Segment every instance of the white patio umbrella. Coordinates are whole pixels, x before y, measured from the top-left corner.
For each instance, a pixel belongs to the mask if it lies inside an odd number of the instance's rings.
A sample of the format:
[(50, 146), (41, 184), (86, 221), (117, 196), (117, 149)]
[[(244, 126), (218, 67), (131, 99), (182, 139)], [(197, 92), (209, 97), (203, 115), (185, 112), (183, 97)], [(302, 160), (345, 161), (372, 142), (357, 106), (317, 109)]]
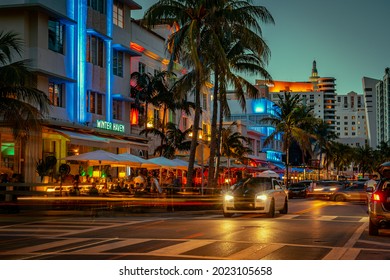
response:
[[(171, 160), (175, 163), (176, 163), (177, 167), (175, 168), (183, 170), (188, 170), (188, 164), (190, 164), (186, 161), (178, 158), (175, 158)], [(201, 166), (197, 164), (194, 164), (194, 168), (201, 168)]]
[(156, 158), (148, 159), (146, 163), (141, 164), (142, 167), (149, 169), (158, 169), (160, 170), (160, 174), (159, 179), (160, 185), (162, 182), (162, 169), (176, 169), (178, 168), (176, 163), (173, 161), (167, 158), (163, 157), (158, 157)]
[(156, 158), (148, 159), (146, 163), (142, 163), (141, 166), (142, 167), (150, 169), (158, 169), (160, 168), (173, 169), (177, 168), (177, 164), (173, 161), (167, 158), (163, 157), (158, 157)]
[[(131, 167), (137, 168), (141, 168), (141, 165), (144, 164), (148, 163), (147, 160), (132, 154), (127, 153), (123, 153), (121, 154), (117, 154), (116, 156), (120, 161), (120, 163), (118, 164), (125, 165)], [(156, 166), (158, 167), (157, 164)]]
[(118, 155), (102, 150), (97, 150), (95, 151), (89, 152), (77, 155), (70, 156), (63, 158), (66, 160), (71, 161), (69, 160), (88, 162), (89, 165), (108, 165), (118, 163), (120, 162), (120, 159), (116, 156)]
[(262, 172), (257, 176), (260, 177), (275, 178), (279, 179), (277, 178), (279, 178), (279, 174), (271, 170), (266, 170)]

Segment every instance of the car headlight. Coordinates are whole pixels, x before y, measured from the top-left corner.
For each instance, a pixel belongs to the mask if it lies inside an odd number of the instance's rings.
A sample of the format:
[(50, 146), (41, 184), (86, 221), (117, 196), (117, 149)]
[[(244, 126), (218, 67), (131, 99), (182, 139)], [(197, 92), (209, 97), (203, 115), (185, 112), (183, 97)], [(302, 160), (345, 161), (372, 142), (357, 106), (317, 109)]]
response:
[(234, 200), (234, 197), (231, 195), (225, 195), (224, 198), (225, 201), (230, 201)]
[(266, 195), (257, 195), (256, 198), (256, 200), (263, 200), (263, 201), (267, 200), (268, 196)]
[(330, 187), (330, 191), (336, 191), (338, 189), (335, 187), (331, 188)]

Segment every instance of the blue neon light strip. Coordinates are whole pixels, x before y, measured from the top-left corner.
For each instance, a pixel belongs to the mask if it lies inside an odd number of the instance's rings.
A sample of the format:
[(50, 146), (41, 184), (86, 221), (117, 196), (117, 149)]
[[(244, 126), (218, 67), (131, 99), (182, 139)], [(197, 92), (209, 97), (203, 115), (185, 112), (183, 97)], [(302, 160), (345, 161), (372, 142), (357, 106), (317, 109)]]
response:
[(86, 68), (86, 32), (87, 10), (87, 0), (77, 0), (78, 2), (77, 8), (78, 13), (77, 14), (78, 30), (77, 35), (78, 39), (77, 50), (77, 62), (78, 70), (77, 74), (78, 82), (78, 95), (76, 99), (76, 110), (78, 110), (77, 119), (78, 123), (84, 123), (86, 120), (86, 108), (85, 104), (86, 100), (86, 80), (85, 76)]
[[(106, 42), (107, 57), (106, 76), (107, 81), (106, 86), (106, 120), (110, 122), (112, 121), (112, 91), (113, 71), (112, 62), (113, 58), (112, 51), (112, 39), (107, 39)], [(107, 0), (107, 33), (108, 37), (112, 38), (113, 18), (113, 0)]]
[[(73, 25), (67, 25), (67, 29), (66, 33), (67, 39), (66, 38), (67, 46), (67, 51), (65, 59), (66, 59), (66, 71), (67, 77), (77, 80), (76, 74), (75, 55), (76, 39), (75, 41), (76, 31), (76, 27)], [(66, 93), (68, 102), (75, 99), (76, 94), (77, 90), (77, 84), (70, 83), (66, 83)], [(76, 21), (75, 8), (75, 0), (70, 0), (67, 4), (67, 14), (71, 19)], [(66, 106), (68, 116), (71, 121), (75, 121), (75, 115), (74, 106), (70, 106)]]

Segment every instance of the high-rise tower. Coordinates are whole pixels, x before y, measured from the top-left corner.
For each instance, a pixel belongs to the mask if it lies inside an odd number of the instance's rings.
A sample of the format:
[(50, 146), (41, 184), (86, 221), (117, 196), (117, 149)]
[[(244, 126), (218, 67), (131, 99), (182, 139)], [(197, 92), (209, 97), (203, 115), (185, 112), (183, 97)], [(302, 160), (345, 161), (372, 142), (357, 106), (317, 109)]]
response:
[(317, 90), (318, 87), (317, 86), (318, 78), (320, 78), (318, 75), (317, 67), (316, 64), (316, 60), (313, 60), (312, 72), (310, 78), (309, 76), (309, 80), (313, 85), (314, 90)]

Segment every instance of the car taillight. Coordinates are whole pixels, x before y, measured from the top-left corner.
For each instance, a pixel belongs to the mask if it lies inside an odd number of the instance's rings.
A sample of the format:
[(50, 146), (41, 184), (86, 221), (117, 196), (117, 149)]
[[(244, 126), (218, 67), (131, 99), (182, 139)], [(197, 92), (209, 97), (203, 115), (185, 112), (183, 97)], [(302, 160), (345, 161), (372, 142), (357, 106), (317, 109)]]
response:
[(380, 194), (378, 193), (373, 193), (372, 196), (371, 200), (374, 201), (381, 202), (382, 200), (382, 198)]

